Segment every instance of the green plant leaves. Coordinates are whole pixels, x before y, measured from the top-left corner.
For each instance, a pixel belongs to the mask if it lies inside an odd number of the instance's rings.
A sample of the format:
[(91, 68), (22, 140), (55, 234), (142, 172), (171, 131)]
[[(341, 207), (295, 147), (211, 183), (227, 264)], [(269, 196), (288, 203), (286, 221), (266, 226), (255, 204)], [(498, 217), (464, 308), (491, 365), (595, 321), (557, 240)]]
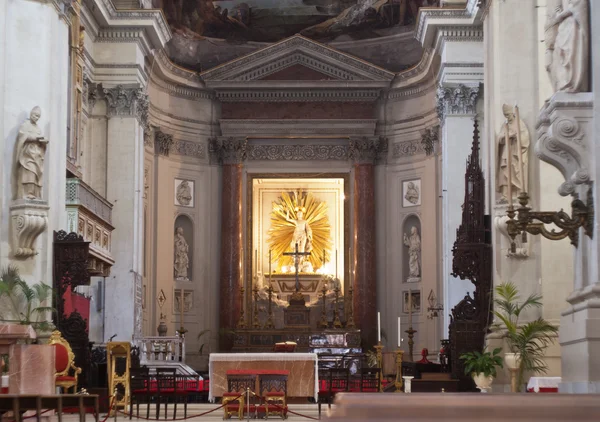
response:
[(464, 370), (466, 375), (473, 374), (482, 373), (486, 376), (490, 376), (497, 377), (497, 367), (503, 367), (502, 357), (498, 356), (502, 349), (498, 348), (491, 352), (485, 352), (481, 353), (477, 351), (462, 354), (459, 359), (465, 361), (465, 368)]
[[(0, 271), (0, 298), (6, 298), (10, 306), (10, 320), (2, 314), (2, 319), (17, 322), (24, 325), (28, 325), (32, 324), (36, 328), (44, 330), (51, 326), (45, 319), (47, 313), (56, 311), (53, 307), (46, 305), (46, 302), (51, 301), (53, 296), (53, 290), (51, 286), (41, 283), (30, 286), (25, 281), (21, 279), (17, 268), (13, 266), (8, 266)], [(40, 322), (40, 317), (45, 320)]]

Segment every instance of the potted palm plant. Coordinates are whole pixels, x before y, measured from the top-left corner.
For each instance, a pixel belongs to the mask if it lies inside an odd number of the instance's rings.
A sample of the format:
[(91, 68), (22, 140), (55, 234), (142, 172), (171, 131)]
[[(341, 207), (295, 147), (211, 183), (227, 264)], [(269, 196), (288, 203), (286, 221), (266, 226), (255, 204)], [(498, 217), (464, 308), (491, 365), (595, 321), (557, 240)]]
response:
[(542, 306), (542, 295), (532, 294), (521, 302), (518, 290), (514, 284), (509, 282), (498, 285), (495, 289), (495, 296), (494, 300), (495, 308), (493, 312), (498, 321), (492, 326), (493, 330), (504, 334), (510, 352), (505, 354), (505, 362), (511, 373), (511, 391), (520, 392), (523, 385), (526, 372), (536, 373), (546, 373), (548, 368), (544, 360), (545, 350), (554, 340), (559, 329), (542, 318), (523, 323), (519, 320), (524, 310)]
[(462, 354), (459, 359), (464, 361), (465, 367), (465, 374), (472, 376), (475, 383), (482, 393), (487, 393), (491, 388), (492, 383), (497, 374), (497, 367), (503, 368), (502, 358), (500, 355), (502, 348), (497, 348), (490, 352), (485, 352), (481, 353), (477, 351)]

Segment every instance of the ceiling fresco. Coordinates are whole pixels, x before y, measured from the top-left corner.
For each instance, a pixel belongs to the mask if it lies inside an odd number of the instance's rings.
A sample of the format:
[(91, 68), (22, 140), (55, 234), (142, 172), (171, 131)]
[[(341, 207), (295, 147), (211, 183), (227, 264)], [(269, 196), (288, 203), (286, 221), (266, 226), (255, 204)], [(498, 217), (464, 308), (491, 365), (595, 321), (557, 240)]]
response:
[(336, 41), (366, 40), (408, 32), (415, 22), (419, 7), (437, 6), (438, 0), (150, 0), (147, 7), (162, 8), (174, 35), (168, 49), (173, 60), (184, 66), (199, 70), (205, 70), (221, 63), (296, 34), (300, 34), (320, 42), (329, 43)]

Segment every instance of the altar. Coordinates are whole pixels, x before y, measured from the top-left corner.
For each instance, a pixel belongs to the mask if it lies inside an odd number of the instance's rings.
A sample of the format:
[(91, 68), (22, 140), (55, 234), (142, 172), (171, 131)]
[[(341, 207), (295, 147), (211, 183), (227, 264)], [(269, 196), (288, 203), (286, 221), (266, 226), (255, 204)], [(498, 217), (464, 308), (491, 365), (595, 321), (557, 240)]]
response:
[[(299, 291), (304, 297), (306, 303), (313, 303), (318, 301), (322, 289), (326, 282), (321, 274), (300, 274), (298, 282)], [(296, 281), (295, 274), (279, 274), (275, 273), (268, 276), (269, 283), (278, 298), (289, 303), (291, 296), (295, 291), (296, 287)]]
[(209, 401), (214, 401), (215, 398), (220, 397), (227, 391), (227, 371), (236, 370), (254, 370), (258, 371), (266, 369), (274, 371), (289, 371), (287, 387), (288, 391), (288, 397), (313, 397), (318, 400), (318, 359), (316, 353), (212, 353), (209, 360), (209, 375), (210, 379), (209, 396)]

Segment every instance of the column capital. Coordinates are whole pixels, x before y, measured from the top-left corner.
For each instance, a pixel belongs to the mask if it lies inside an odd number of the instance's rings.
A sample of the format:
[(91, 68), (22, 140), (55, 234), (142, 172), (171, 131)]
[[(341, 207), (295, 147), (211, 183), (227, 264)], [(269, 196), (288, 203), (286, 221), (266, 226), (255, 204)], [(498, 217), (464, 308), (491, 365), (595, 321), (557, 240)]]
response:
[(162, 155), (168, 157), (171, 149), (174, 143), (173, 135), (168, 134), (161, 131), (160, 128), (154, 128), (154, 132), (155, 136), (154, 140), (155, 146), (155, 151), (157, 155)]
[(349, 144), (348, 157), (356, 164), (373, 164), (387, 153), (388, 149), (388, 139), (382, 136), (377, 137), (369, 137), (351, 138)]
[(136, 117), (142, 125), (147, 124), (148, 110), (148, 95), (139, 87), (125, 87), (122, 85), (118, 85), (113, 88), (103, 89), (103, 93), (107, 103), (107, 116), (112, 117), (116, 116), (123, 117)]
[(476, 115), (476, 104), (480, 94), (480, 85), (467, 86), (460, 83), (458, 86), (448, 86), (442, 85), (438, 86), (436, 95), (437, 103), (437, 111), (439, 119), (443, 123), (447, 115)]
[(216, 138), (209, 139), (209, 146), (210, 144), (209, 152), (222, 164), (241, 164), (247, 157), (248, 142), (246, 138), (236, 137), (220, 137)]

